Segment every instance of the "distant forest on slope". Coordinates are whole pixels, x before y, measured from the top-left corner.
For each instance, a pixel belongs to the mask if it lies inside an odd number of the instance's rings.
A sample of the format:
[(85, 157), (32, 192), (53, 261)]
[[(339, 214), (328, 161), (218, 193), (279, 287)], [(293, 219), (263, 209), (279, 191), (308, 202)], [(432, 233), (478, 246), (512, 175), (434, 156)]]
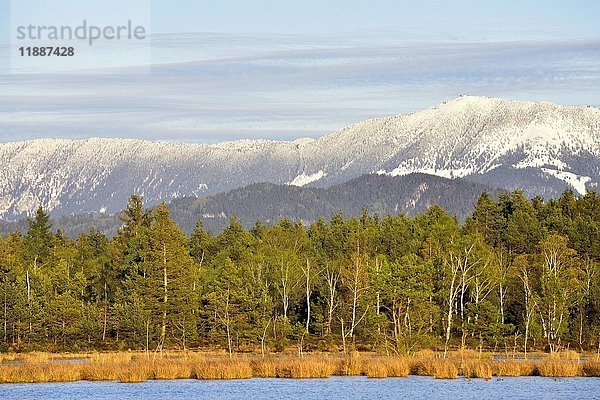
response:
[(145, 210), (140, 197), (133, 195), (120, 217), (122, 226), (112, 239), (94, 229), (71, 240), (59, 230), (52, 232), (48, 214), (41, 207), (30, 221), (26, 233), (13, 232), (0, 239), (0, 350), (160, 349), (206, 347), (242, 351), (262, 346), (275, 351), (300, 342), (305, 349), (373, 349), (404, 353), (424, 348), (444, 349), (462, 346), (491, 349), (596, 349), (600, 344), (600, 196), (593, 191), (579, 198), (566, 190), (557, 200), (527, 199), (519, 190), (494, 197), (483, 193), (463, 224), (438, 205), (413, 216), (364, 214), (348, 218), (339, 213), (306, 226), (285, 218), (267, 226), (259, 221), (248, 230), (234, 217), (218, 235), (210, 234), (199, 220), (189, 237), (172, 219), (165, 203)]
[[(205, 229), (216, 235), (228, 226), (230, 218), (235, 216), (247, 230), (258, 220), (269, 226), (284, 218), (301, 222), (306, 226), (322, 218), (329, 219), (335, 214), (341, 212), (346, 216), (359, 216), (364, 209), (371, 214), (385, 215), (389, 213), (396, 215), (405, 213), (411, 217), (435, 204), (440, 205), (462, 222), (470, 213), (480, 194), (485, 191), (497, 197), (501, 189), (461, 179), (451, 179), (425, 174), (416, 173), (397, 177), (373, 174), (365, 175), (328, 188), (302, 187), (264, 183), (251, 184), (245, 187), (207, 197), (184, 197), (166, 203), (172, 218), (187, 234), (191, 234), (198, 220), (202, 221)], [(110, 237), (116, 234), (122, 223), (117, 215), (90, 213), (56, 217), (52, 222), (55, 227), (60, 227), (62, 233), (71, 238), (75, 238), (92, 227)], [(26, 233), (28, 226), (26, 218), (15, 222), (0, 221), (0, 234), (8, 234), (15, 231)]]

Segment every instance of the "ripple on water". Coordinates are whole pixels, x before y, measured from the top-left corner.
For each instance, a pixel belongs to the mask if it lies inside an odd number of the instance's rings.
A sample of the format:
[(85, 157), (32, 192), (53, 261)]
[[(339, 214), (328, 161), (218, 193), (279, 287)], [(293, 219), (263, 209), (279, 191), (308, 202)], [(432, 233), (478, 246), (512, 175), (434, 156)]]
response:
[(327, 379), (263, 379), (259, 378), (244, 380), (214, 381), (185, 380), (169, 381), (147, 381), (142, 383), (126, 384), (114, 382), (89, 382), (85, 381), (66, 383), (8, 384), (0, 385), (0, 399), (124, 399), (155, 399), (159, 400), (196, 399), (266, 399), (355, 399), (359, 400), (388, 399), (442, 400), (449, 399), (488, 399), (492, 400), (507, 399), (513, 400), (600, 399), (600, 378), (570, 378), (560, 379), (536, 377), (518, 377), (487, 380), (476, 379), (436, 380), (430, 377), (411, 376), (407, 378), (368, 379), (364, 377), (335, 377)]

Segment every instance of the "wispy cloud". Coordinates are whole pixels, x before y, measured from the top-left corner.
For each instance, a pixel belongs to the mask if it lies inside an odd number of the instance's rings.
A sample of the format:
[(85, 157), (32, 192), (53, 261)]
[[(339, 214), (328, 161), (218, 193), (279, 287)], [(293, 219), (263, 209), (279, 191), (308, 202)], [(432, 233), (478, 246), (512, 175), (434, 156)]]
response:
[(557, 41), (449, 43), (397, 43), (353, 37), (331, 39), (285, 35), (274, 37), (255, 35), (166, 35), (153, 39), (153, 66), (130, 66), (97, 71), (79, 71), (75, 74), (26, 74), (0, 75), (0, 141), (53, 136), (71, 137), (118, 136), (172, 140), (212, 142), (242, 137), (288, 139), (300, 136), (319, 136), (362, 119), (411, 111), (463, 94), (495, 95), (509, 98), (546, 100), (561, 103), (598, 105), (600, 101), (600, 41)]

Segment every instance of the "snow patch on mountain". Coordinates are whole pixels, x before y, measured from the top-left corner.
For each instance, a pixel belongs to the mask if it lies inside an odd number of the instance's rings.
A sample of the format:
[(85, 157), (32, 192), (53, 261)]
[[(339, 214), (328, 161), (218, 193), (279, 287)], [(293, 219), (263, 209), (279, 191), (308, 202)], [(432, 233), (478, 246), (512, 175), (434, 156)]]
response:
[(295, 177), (292, 181), (287, 183), (288, 184), (293, 186), (297, 186), (301, 187), (313, 182), (315, 182), (322, 178), (326, 175), (323, 170), (319, 170), (318, 172), (311, 174), (306, 175), (308, 174), (303, 173)]
[[(418, 172), (442, 177), (446, 178), (451, 179), (468, 176), (474, 172), (472, 168), (443, 169), (436, 169), (435, 166), (427, 166), (427, 167), (418, 168)], [(382, 170), (377, 171), (377, 174), (381, 175), (385, 174), (391, 176), (402, 176), (410, 174), (416, 172), (410, 167), (405, 164), (399, 166), (395, 168), (389, 172)]]
[(148, 206), (180, 196), (205, 196), (260, 182), (300, 186), (311, 185), (325, 188), (367, 174), (376, 173), (396, 176), (419, 172), (450, 178), (460, 177), (495, 186), (501, 179), (503, 187), (521, 187), (530, 195), (554, 195), (571, 184), (580, 194), (597, 187), (600, 181), (600, 109), (594, 107), (557, 105), (545, 102), (516, 101), (487, 97), (463, 96), (415, 113), (363, 121), (317, 139), (300, 139), (293, 141), (244, 140), (214, 144), (183, 144), (126, 139), (97, 138), (82, 140), (48, 139), (0, 144), (0, 217), (11, 220), (30, 214), (40, 205), (58, 215), (98, 211), (103, 207), (108, 214), (123, 209), (131, 193), (143, 195)]
[(586, 183), (591, 181), (591, 177), (577, 175), (570, 172), (552, 169), (546, 168), (541, 168), (544, 172), (557, 178), (565, 182), (574, 188), (578, 193), (582, 195), (586, 194)]
[[(424, 192), (425, 193), (428, 188), (428, 184), (424, 182), (419, 185), (419, 186), (413, 195), (412, 198), (408, 198), (406, 202), (405, 203), (405, 209), (409, 209), (411, 210), (415, 209), (417, 204), (421, 198)], [(397, 213), (397, 209), (396, 207), (396, 211)]]

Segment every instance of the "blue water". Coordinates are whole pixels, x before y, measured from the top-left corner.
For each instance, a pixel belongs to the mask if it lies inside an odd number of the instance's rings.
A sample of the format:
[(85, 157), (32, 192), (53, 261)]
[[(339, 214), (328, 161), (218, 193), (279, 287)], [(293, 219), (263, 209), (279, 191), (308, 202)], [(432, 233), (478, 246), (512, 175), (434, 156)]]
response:
[(261, 379), (213, 381), (186, 380), (166, 381), (148, 381), (140, 383), (94, 382), (81, 381), (70, 383), (6, 384), (0, 385), (0, 399), (157, 399), (161, 400), (190, 399), (328, 399), (363, 399), (367, 400), (386, 399), (425, 399), (429, 400), (462, 399), (489, 399), (494, 400), (505, 399), (516, 400), (520, 399), (535, 400), (567, 399), (571, 400), (586, 399), (600, 399), (600, 378), (575, 378), (559, 379), (535, 377), (523, 377), (486, 380), (476, 379), (436, 380), (430, 377), (412, 377), (404, 378), (368, 379), (364, 377), (334, 377), (327, 379)]

